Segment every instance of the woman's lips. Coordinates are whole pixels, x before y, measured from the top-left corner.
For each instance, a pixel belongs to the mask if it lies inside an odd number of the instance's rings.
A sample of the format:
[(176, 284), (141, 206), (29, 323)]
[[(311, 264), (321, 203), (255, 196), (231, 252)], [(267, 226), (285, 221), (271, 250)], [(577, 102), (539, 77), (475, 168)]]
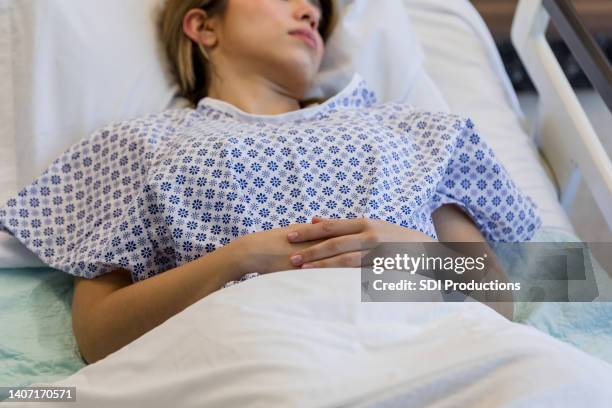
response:
[(289, 32), (289, 34), (302, 40), (315, 50), (317, 49), (317, 42), (313, 34), (310, 32), (306, 30), (296, 30)]

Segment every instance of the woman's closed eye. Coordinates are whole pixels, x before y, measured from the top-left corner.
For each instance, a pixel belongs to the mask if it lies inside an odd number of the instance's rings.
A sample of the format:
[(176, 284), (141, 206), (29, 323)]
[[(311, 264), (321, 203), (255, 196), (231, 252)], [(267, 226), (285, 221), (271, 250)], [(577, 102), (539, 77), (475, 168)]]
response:
[(320, 1), (321, 0), (310, 0), (309, 2), (316, 7), (320, 11), (322, 11), (322, 7)]
[[(309, 3), (316, 7), (320, 10), (322, 10), (322, 6), (321, 5), (320, 0), (309, 0)], [(291, 1), (289, 0), (280, 0), (286, 2)]]

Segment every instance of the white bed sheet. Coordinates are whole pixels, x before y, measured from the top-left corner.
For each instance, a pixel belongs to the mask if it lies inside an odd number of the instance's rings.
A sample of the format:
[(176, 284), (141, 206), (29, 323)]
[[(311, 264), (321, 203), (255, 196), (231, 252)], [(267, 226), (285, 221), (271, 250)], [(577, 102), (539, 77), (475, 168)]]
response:
[[(213, 293), (108, 357), (52, 385), (77, 387), (77, 401), (69, 406), (99, 408), (121, 406), (159, 408), (171, 406), (192, 407), (299, 407), (382, 406), (413, 407), (434, 405), (439, 407), (478, 406), (602, 406), (602, 402), (612, 400), (612, 366), (533, 328), (508, 321), (484, 305), (477, 303), (361, 303), (359, 267), (285, 271), (261, 276)], [(37, 405), (7, 403), (7, 407), (28, 407)], [(45, 403), (49, 407), (66, 405)]]
[(555, 187), (545, 170), (534, 144), (527, 134), (521, 109), (491, 35), (479, 14), (468, 0), (402, 0), (407, 4), (412, 22), (425, 53), (425, 68), (442, 93), (452, 112), (472, 117), (486, 139), (518, 185), (534, 199), (540, 209), (544, 228), (576, 234), (567, 214), (559, 204)]

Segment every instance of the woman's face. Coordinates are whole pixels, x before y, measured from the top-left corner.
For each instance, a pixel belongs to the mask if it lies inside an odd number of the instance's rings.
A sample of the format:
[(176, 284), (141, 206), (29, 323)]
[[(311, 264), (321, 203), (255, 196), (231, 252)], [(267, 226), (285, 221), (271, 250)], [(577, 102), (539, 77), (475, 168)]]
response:
[(296, 99), (300, 99), (310, 86), (320, 66), (324, 49), (323, 41), (317, 29), (321, 16), (321, 12), (318, 0), (228, 0), (227, 7), (216, 23), (216, 43), (213, 49), (216, 57), (221, 57), (228, 63), (237, 65), (242, 73), (255, 72), (269, 78), (289, 91)]

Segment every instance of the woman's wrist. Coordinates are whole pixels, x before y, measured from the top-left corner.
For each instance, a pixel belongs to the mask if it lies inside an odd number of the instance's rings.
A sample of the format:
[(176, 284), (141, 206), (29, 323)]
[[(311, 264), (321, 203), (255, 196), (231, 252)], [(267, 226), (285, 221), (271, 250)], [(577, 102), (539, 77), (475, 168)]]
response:
[(208, 254), (201, 257), (197, 260), (201, 265), (200, 269), (213, 280), (216, 287), (220, 288), (228, 282), (238, 279), (247, 273), (244, 261), (244, 242), (238, 238)]
[(228, 244), (221, 248), (223, 259), (227, 262), (228, 268), (224, 268), (225, 272), (225, 279), (228, 279), (222, 284), (224, 284), (230, 281), (239, 279), (246, 273), (250, 272), (247, 267), (247, 259), (246, 252), (247, 254), (246, 241), (242, 236), (233, 240)]

